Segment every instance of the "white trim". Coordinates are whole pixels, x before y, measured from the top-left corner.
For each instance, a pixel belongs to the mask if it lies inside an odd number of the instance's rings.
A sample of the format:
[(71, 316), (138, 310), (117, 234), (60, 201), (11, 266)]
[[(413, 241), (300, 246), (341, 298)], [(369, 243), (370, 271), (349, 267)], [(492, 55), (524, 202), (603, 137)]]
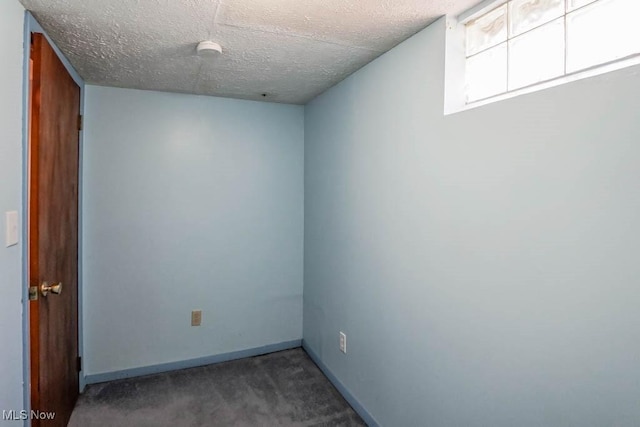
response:
[(444, 82), (444, 114), (446, 115), (461, 111), (466, 107), (466, 66), (465, 43), (465, 26), (457, 21), (455, 18), (443, 18), (445, 21), (445, 59)]
[(458, 23), (464, 25), (476, 18), (487, 13), (496, 8), (508, 2), (510, 0), (484, 0), (484, 1), (462, 13), (456, 17)]

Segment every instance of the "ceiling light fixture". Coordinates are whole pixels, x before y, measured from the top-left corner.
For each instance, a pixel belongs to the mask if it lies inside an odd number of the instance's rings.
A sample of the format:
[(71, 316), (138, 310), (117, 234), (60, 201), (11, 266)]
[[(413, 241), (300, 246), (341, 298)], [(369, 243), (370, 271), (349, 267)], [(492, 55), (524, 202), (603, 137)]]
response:
[(218, 43), (211, 41), (201, 41), (197, 46), (197, 55), (204, 57), (212, 57), (222, 53), (222, 47)]

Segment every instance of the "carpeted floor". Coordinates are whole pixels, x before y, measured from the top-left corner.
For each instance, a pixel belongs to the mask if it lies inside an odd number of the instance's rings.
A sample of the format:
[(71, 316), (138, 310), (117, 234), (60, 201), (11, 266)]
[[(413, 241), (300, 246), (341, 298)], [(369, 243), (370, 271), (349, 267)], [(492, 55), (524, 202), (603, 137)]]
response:
[(225, 426), (360, 426), (366, 425), (336, 390), (303, 350), (299, 348), (261, 356), (202, 367), (93, 385), (89, 386), (80, 398), (71, 418), (69, 426), (77, 427), (108, 426), (156, 427)]

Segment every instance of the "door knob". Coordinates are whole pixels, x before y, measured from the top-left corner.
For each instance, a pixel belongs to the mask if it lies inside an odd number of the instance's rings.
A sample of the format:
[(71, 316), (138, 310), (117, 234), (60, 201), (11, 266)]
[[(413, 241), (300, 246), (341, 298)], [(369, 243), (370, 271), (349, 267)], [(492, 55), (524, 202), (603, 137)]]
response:
[(43, 282), (41, 285), (40, 290), (43, 297), (46, 297), (50, 291), (53, 294), (60, 294), (62, 291), (62, 284), (61, 282), (56, 284), (49, 285), (48, 282)]

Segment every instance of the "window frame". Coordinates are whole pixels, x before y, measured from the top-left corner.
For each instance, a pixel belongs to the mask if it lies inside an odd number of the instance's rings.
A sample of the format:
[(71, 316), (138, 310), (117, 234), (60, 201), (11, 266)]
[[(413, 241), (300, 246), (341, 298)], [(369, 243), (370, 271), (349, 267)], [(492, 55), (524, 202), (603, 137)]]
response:
[[(478, 107), (518, 96), (561, 85), (575, 81), (596, 76), (640, 64), (640, 52), (571, 72), (567, 72), (567, 39), (566, 26), (567, 15), (585, 7), (589, 7), (592, 3), (570, 10), (566, 7), (563, 15), (524, 32), (514, 37), (507, 36), (505, 41), (477, 52), (467, 58), (466, 49), (466, 24), (510, 2), (512, 0), (486, 0), (456, 17), (446, 17), (446, 55), (445, 96), (445, 115)], [(562, 18), (564, 20), (565, 30), (565, 38), (564, 73), (559, 76), (529, 84), (525, 86), (509, 90), (507, 81), (507, 90), (487, 97), (467, 102), (466, 77), (467, 79), (466, 67), (467, 59), (514, 39), (522, 35)], [(463, 87), (454, 90), (456, 84)]]

